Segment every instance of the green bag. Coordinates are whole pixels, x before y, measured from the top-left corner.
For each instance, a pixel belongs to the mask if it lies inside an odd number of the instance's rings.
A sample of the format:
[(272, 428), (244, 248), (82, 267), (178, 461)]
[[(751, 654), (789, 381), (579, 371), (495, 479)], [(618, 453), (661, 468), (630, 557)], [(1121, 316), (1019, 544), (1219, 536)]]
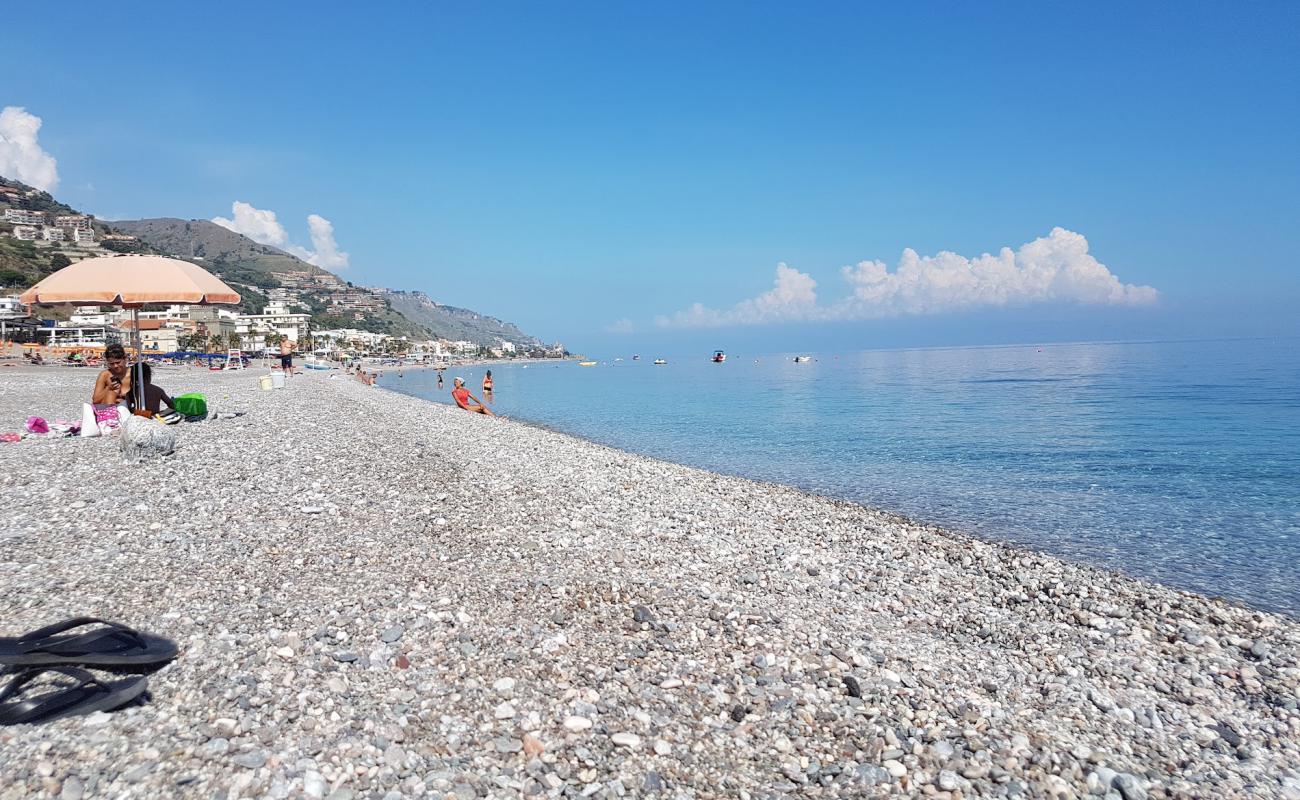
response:
[(190, 394), (181, 395), (174, 398), (174, 407), (176, 411), (188, 417), (201, 416), (206, 416), (207, 412), (206, 397), (200, 393), (188, 393)]

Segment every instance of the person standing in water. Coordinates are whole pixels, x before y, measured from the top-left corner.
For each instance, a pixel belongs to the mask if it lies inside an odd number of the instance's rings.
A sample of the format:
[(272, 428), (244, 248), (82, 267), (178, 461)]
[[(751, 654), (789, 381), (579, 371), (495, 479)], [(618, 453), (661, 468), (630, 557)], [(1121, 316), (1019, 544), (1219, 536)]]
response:
[(482, 388), (485, 393), (490, 394), (493, 390), (493, 379), (491, 369), (487, 370), (483, 381)]

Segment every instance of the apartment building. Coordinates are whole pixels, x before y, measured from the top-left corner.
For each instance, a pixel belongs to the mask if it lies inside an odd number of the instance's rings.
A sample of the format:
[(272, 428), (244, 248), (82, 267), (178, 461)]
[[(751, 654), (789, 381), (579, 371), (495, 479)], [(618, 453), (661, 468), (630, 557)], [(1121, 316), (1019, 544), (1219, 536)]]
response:
[(309, 332), (310, 314), (291, 312), (284, 302), (272, 302), (267, 305), (262, 314), (252, 315), (237, 315), (236, 320), (235, 333), (240, 339), (242, 346), (248, 349), (262, 349), (265, 345), (265, 336), (278, 334), (294, 342), (307, 338)]
[(54, 227), (46, 227), (42, 229), (42, 239), (46, 241), (55, 242), (60, 242), (65, 240), (65, 232), (62, 228)]
[(20, 225), (43, 226), (46, 222), (44, 212), (13, 208), (7, 208), (4, 213), (4, 221), (15, 224)]
[(54, 226), (70, 230), (82, 230), (89, 231), (93, 230), (92, 222), (89, 216), (81, 215), (61, 215), (54, 218)]
[(35, 241), (41, 238), (41, 232), (39, 228), (28, 225), (16, 225), (13, 229), (13, 237), (21, 241)]

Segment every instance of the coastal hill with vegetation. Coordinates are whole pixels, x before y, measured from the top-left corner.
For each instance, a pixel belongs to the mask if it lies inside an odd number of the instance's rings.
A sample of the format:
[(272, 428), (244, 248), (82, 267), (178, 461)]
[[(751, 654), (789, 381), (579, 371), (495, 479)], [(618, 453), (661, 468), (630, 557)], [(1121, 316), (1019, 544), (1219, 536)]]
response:
[[(172, 218), (106, 221), (85, 215), (48, 194), (16, 181), (0, 177), (0, 291), (20, 291), (77, 259), (114, 252), (133, 252), (165, 255), (197, 262), (242, 292), (242, 313), (262, 313), (273, 291), (289, 298), (289, 306), (312, 315), (312, 326), (317, 329), (351, 328), (419, 339), (435, 338), (493, 346), (503, 339), (526, 351), (543, 345), (513, 324), (469, 310), (436, 303), (422, 291), (404, 291), (358, 286), (276, 247), (261, 243), (209, 221)], [(16, 225), (3, 219), (8, 208), (42, 212), (49, 216), (83, 216), (89, 219), (97, 238), (92, 246), (68, 242), (22, 241), (14, 235)]]

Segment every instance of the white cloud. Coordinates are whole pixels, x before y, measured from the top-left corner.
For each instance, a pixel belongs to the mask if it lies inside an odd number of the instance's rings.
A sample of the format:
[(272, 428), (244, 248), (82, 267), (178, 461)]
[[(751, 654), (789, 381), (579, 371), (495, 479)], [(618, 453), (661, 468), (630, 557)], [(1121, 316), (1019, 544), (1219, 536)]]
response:
[(0, 111), (0, 174), (50, 193), (57, 187), (59, 180), (55, 158), (42, 149), (38, 141), (38, 135), (42, 119), (29, 113), (23, 107), (9, 106)]
[(332, 223), (319, 215), (311, 214), (307, 218), (313, 250), (292, 243), (285, 229), (278, 221), (275, 211), (256, 208), (247, 202), (235, 201), (232, 205), (232, 219), (218, 216), (213, 218), (211, 222), (241, 234), (259, 243), (276, 247), (294, 255), (314, 265), (329, 269), (346, 268), (349, 264), (349, 254), (340, 250), (335, 240)]
[(996, 256), (987, 254), (971, 259), (949, 252), (924, 257), (907, 248), (893, 273), (882, 261), (864, 261), (840, 271), (851, 293), (829, 305), (818, 305), (813, 277), (779, 263), (774, 288), (761, 296), (742, 301), (728, 310), (712, 310), (698, 303), (673, 315), (657, 317), (656, 324), (663, 327), (715, 327), (789, 321), (821, 321), (867, 319), (913, 314), (934, 314), (978, 308), (1049, 302), (1065, 302), (1119, 306), (1152, 305), (1159, 297), (1155, 288), (1122, 283), (1109, 269), (1088, 253), (1088, 244), (1084, 236), (1058, 227), (1047, 236), (1023, 245), (1016, 252), (1004, 247)]
[(310, 214), (308, 218), (311, 240), (315, 252), (312, 257), (307, 259), (311, 263), (327, 269), (346, 268), (349, 264), (349, 254), (340, 250), (334, 238), (333, 227), (330, 221), (316, 214)]
[(221, 217), (214, 217), (211, 222), (241, 234), (259, 243), (281, 248), (288, 246), (289, 239), (286, 231), (278, 221), (275, 212), (255, 208), (251, 204), (236, 200), (232, 205), (233, 219)]
[(605, 327), (605, 331), (609, 333), (620, 334), (630, 334), (635, 332), (635, 327), (633, 322), (627, 318), (623, 318)]

